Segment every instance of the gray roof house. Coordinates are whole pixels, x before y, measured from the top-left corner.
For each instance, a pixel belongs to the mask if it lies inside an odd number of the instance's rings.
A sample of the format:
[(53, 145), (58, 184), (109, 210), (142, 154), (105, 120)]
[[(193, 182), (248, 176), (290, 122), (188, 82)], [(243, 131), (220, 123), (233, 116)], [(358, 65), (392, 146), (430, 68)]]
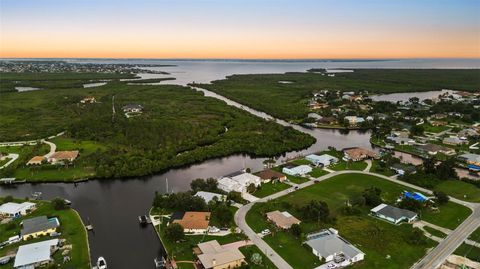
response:
[(59, 222), (58, 218), (48, 218), (45, 216), (41, 216), (23, 220), (22, 224), (21, 235), (25, 241), (29, 236), (36, 237), (40, 235), (46, 235), (54, 232), (56, 228), (60, 226), (60, 222)]
[(417, 213), (404, 209), (402, 209), (385, 204), (382, 203), (374, 208), (370, 211), (373, 216), (386, 220), (394, 224), (398, 224), (403, 221), (410, 223), (417, 219), (418, 217)]
[(360, 261), (364, 259), (365, 254), (342, 237), (338, 235), (338, 231), (332, 228), (326, 229), (316, 233), (307, 235), (307, 241), (304, 243), (311, 247), (313, 254), (322, 259), (322, 258), (327, 262), (335, 263), (341, 266), (346, 266), (355, 262)]

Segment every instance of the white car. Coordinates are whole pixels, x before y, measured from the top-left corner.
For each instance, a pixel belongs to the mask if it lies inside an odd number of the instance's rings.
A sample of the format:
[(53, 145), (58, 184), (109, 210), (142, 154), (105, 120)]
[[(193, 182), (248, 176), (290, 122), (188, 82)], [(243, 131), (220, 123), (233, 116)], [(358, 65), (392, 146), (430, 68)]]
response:
[(261, 234), (265, 236), (266, 235), (270, 234), (271, 233), (269, 229), (266, 229), (262, 231)]
[(220, 229), (214, 226), (213, 226), (209, 227), (209, 228), (208, 232), (211, 233), (216, 233), (220, 232)]

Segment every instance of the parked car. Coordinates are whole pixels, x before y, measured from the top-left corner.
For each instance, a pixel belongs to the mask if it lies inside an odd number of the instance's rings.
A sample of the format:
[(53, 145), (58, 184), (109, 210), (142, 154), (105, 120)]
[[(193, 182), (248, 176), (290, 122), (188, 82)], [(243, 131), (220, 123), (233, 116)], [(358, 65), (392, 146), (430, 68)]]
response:
[(314, 180), (314, 183), (319, 183), (319, 180)]
[(265, 236), (266, 235), (270, 234), (271, 233), (269, 229), (266, 229), (262, 231), (261, 234)]
[(209, 227), (208, 232), (211, 233), (216, 233), (220, 232), (220, 229), (214, 226), (210, 226), (212, 227)]

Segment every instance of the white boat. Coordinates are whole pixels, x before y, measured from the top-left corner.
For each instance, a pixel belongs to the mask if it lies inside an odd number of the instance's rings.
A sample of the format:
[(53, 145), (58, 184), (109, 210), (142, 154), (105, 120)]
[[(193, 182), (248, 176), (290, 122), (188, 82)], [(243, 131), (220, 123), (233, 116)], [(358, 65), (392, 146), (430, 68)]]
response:
[(97, 261), (97, 268), (100, 269), (106, 269), (107, 267), (106, 261), (103, 257), (99, 257)]

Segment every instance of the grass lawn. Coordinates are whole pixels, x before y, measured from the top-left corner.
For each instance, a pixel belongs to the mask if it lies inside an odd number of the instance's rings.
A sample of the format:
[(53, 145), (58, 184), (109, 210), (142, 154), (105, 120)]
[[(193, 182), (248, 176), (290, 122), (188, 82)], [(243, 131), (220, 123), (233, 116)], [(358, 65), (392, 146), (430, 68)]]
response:
[[(430, 124), (423, 124), (424, 130), (426, 132), (434, 133), (438, 133), (447, 130), (452, 128), (446, 125), (442, 126), (433, 126)], [(439, 120), (442, 121), (444, 120)]]
[(464, 256), (474, 261), (480, 262), (480, 248), (479, 248), (463, 243), (460, 247), (455, 250), (454, 254), (461, 256)]
[(291, 186), (289, 185), (281, 182), (277, 182), (275, 183), (266, 183), (261, 185), (260, 189), (258, 189), (252, 194), (255, 196), (259, 198), (262, 198), (270, 195), (275, 193), (289, 188)]
[(446, 180), (448, 181), (443, 181), (434, 188), (437, 190), (442, 191), (456, 198), (467, 201), (472, 202), (480, 202), (480, 189), (472, 184), (458, 180)]
[(95, 172), (93, 167), (85, 167), (81, 165), (77, 165), (74, 167), (70, 167), (66, 168), (62, 166), (54, 167), (55, 166), (50, 166), (46, 168), (37, 168), (23, 167), (16, 170), (14, 176), (18, 179), (26, 179), (30, 182), (37, 182), (60, 181), (70, 181), (87, 178), (94, 176)]
[[(239, 249), (245, 257), (246, 262), (249, 264), (249, 268), (252, 269), (263, 269), (261, 268), (270, 269), (275, 269), (276, 267), (270, 260), (269, 258), (264, 255), (256, 245), (249, 245), (251, 246), (247, 246), (239, 248)], [(262, 258), (262, 262), (259, 264), (255, 264), (251, 262), (251, 256), (255, 253), (256, 253), (260, 254)]]
[[(302, 221), (302, 213), (298, 210), (311, 200), (321, 200), (327, 202), (332, 216), (336, 217), (336, 222), (328, 224), (307, 222), (303, 221), (301, 225), (304, 233), (316, 231), (322, 228), (334, 227), (339, 230), (341, 235), (367, 254), (364, 262), (357, 264), (354, 268), (407, 268), (425, 254), (426, 248), (434, 246), (435, 242), (428, 240), (427, 245), (420, 246), (408, 244), (403, 238), (407, 237), (411, 231), (411, 225), (393, 225), (384, 221), (368, 216), (369, 207), (363, 207), (360, 215), (348, 216), (344, 215), (341, 210), (348, 199), (361, 193), (364, 189), (375, 186), (382, 190), (382, 197), (385, 202), (393, 204), (401, 192), (409, 189), (386, 180), (374, 176), (359, 174), (347, 174), (336, 176), (304, 189), (292, 193), (270, 202), (255, 204), (246, 216), (246, 221), (253, 230), (257, 232), (267, 228), (274, 229), (265, 219), (264, 213), (274, 210), (286, 210)], [(316, 266), (314, 257), (309, 250), (301, 245), (301, 240), (296, 239), (290, 233), (281, 231), (266, 237), (265, 240), (277, 251), (295, 268), (312, 268)], [(421, 214), (423, 219), (440, 226), (452, 229), (458, 225), (457, 218), (463, 220), (471, 213), (468, 208), (450, 202), (440, 207), (440, 211), (436, 213), (425, 210)], [(390, 259), (386, 259), (387, 255), (390, 255)], [(305, 258), (301, 260), (300, 256)]]
[[(85, 269), (90, 268), (90, 259), (88, 251), (88, 243), (87, 234), (83, 226), (83, 224), (79, 216), (75, 211), (70, 209), (57, 211), (53, 207), (50, 202), (42, 201), (37, 203), (37, 209), (33, 212), (25, 217), (18, 219), (13, 222), (13, 227), (8, 227), (8, 224), (0, 225), (0, 241), (3, 241), (19, 233), (20, 231), (20, 222), (24, 219), (44, 215), (48, 217), (58, 217), (61, 225), (59, 231), (63, 234), (59, 237), (67, 240), (67, 244), (72, 244), (73, 246), (71, 253), (71, 261), (64, 264), (60, 252), (57, 252), (54, 257), (58, 264), (62, 264), (61, 268), (74, 268)], [(0, 257), (6, 254), (17, 250), (18, 246), (50, 239), (50, 237), (43, 237), (32, 240), (24, 241), (10, 245), (0, 250)], [(13, 262), (11, 262), (4, 268), (13, 268)]]
[(353, 162), (349, 164), (347, 162), (343, 161), (339, 161), (338, 163), (329, 167), (330, 169), (335, 171), (348, 170), (357, 170), (361, 171), (365, 169), (367, 167), (367, 163), (363, 161), (355, 162)]
[(12, 159), (10, 158), (6, 158), (2, 160), (0, 160), (0, 167), (4, 165), (10, 161)]
[(423, 228), (429, 233), (434, 236), (436, 236), (440, 238), (445, 238), (447, 235), (444, 233), (440, 231), (428, 226), (424, 226)]
[(309, 173), (309, 175), (315, 178), (321, 177), (322, 176), (328, 174), (328, 172), (320, 168), (316, 167), (314, 167), (312, 171), (312, 172)]
[(297, 159), (290, 162), (291, 163), (292, 163), (296, 165), (310, 165), (311, 163), (311, 162), (305, 159)]
[(57, 151), (70, 150), (79, 150), (80, 155), (86, 155), (91, 154), (97, 151), (97, 150), (102, 151), (104, 151), (107, 147), (104, 145), (94, 141), (83, 140), (77, 140), (70, 138), (62, 137), (58, 137), (51, 140), (49, 141), (57, 145)]
[(480, 228), (477, 228), (469, 237), (469, 239), (479, 242), (480, 242)]

